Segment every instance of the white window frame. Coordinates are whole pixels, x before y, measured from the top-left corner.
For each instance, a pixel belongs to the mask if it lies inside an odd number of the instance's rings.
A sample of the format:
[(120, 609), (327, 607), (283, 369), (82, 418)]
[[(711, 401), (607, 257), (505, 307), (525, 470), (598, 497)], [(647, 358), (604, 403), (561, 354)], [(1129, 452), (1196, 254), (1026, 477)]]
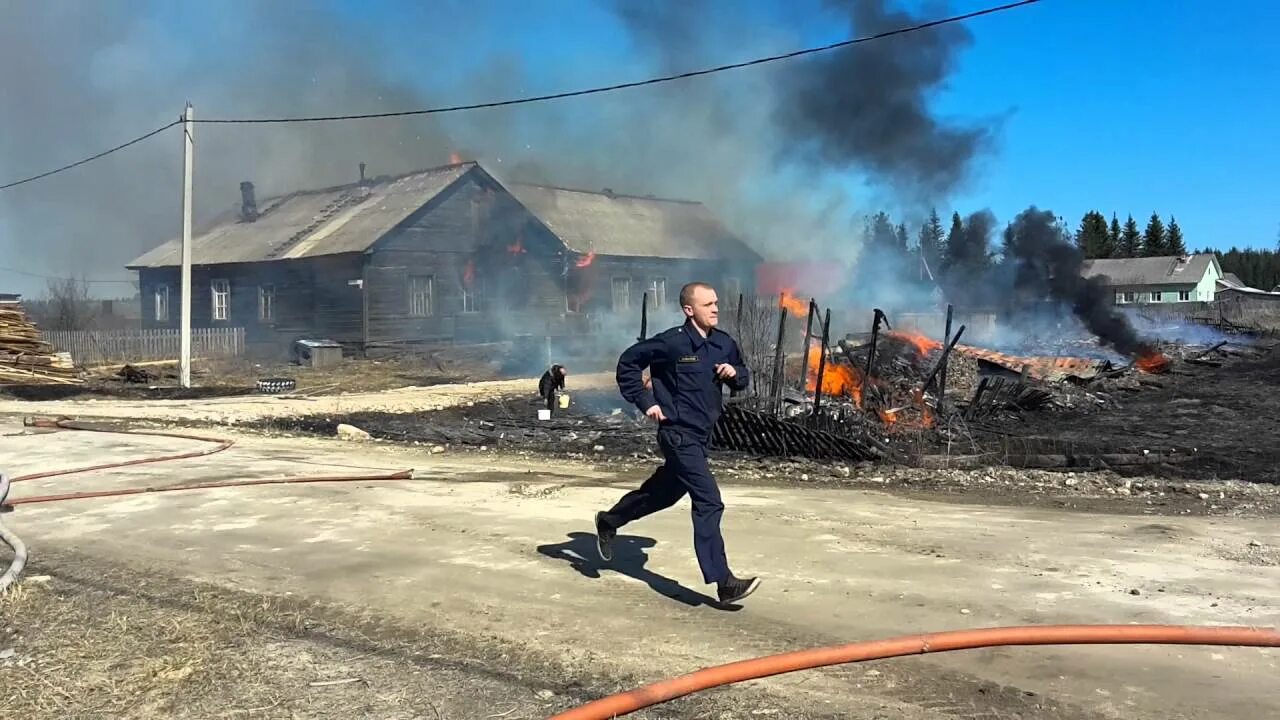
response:
[(657, 309), (666, 305), (666, 277), (655, 277), (649, 285), (648, 289), (650, 298), (651, 309)]
[(1163, 302), (1163, 291), (1150, 291), (1150, 300), (1154, 303)]
[[(623, 276), (616, 276), (611, 278), (611, 297), (612, 307), (614, 312), (624, 312), (630, 310), (630, 300), (631, 278)], [(621, 293), (622, 303), (619, 302), (620, 295), (619, 291), (620, 287), (625, 292)]]
[(1187, 302), (1191, 301), (1192, 291), (1185, 290), (1181, 290), (1179, 293), (1179, 302)]
[(462, 307), (462, 312), (467, 314), (482, 312), (484, 300), (482, 278), (476, 277), (472, 281), (472, 286), (469, 288), (464, 285), (461, 287)]
[(274, 284), (263, 284), (259, 285), (258, 314), (259, 320), (263, 322), (270, 322), (274, 321), (275, 317), (274, 309), (276, 304), (276, 290)]
[(229, 279), (219, 278), (211, 280), (211, 316), (213, 321), (229, 321), (231, 284)]
[(432, 317), (434, 313), (434, 275), (412, 275), (407, 278), (408, 312), (409, 317)]
[(154, 304), (153, 309), (154, 320), (157, 322), (168, 322), (170, 318), (170, 309), (171, 287), (168, 283), (163, 284), (159, 284), (154, 288), (153, 299)]

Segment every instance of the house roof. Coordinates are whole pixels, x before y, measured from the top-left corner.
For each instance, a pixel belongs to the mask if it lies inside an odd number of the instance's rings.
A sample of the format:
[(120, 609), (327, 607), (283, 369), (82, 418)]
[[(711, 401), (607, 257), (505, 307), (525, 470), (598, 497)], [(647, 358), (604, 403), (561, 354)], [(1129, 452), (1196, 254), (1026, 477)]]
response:
[(1224, 273), (1218, 282), (1229, 287), (1238, 288), (1243, 288), (1248, 287), (1233, 273)]
[[(473, 162), (420, 171), (397, 177), (318, 190), (298, 192), (258, 201), (258, 218), (250, 222), (241, 220), (238, 208), (217, 218), (205, 230), (192, 238), (192, 264), (224, 264), (300, 258), (365, 251), (377, 240), (476, 166)], [(181, 240), (173, 239), (126, 264), (130, 268), (175, 266), (181, 263)]]
[(740, 257), (759, 261), (759, 255), (727, 230), (705, 205), (699, 202), (653, 198), (510, 182), (506, 187), (510, 193), (562, 241), (569, 250), (582, 254), (593, 252), (604, 255), (690, 259), (719, 259)]
[[(473, 169), (484, 172), (477, 163), (471, 162), (424, 170), (393, 178), (310, 191), (302, 191), (258, 201), (259, 216), (251, 222), (241, 220), (238, 208), (222, 215), (192, 239), (193, 265), (260, 262), (365, 251), (386, 234)], [(573, 252), (627, 256), (708, 259), (743, 257), (758, 260), (759, 256), (729, 232), (702, 203), (577, 190), (537, 185), (511, 183), (503, 186)], [(180, 265), (180, 239), (173, 239), (133, 260), (125, 266), (132, 269)]]
[(1181, 256), (1085, 260), (1082, 266), (1082, 274), (1086, 277), (1104, 277), (1109, 285), (1118, 286), (1169, 285), (1174, 284), (1197, 284), (1211, 265), (1221, 272), (1216, 256), (1208, 253)]

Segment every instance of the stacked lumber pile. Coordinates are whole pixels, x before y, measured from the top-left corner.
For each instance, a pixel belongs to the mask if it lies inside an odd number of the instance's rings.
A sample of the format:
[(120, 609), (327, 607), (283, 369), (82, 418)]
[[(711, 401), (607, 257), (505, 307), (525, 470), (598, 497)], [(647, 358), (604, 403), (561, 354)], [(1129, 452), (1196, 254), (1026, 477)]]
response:
[(42, 340), (39, 330), (30, 320), (19, 303), (0, 303), (0, 385), (73, 384), (82, 382), (69, 355), (65, 353), (56, 353), (52, 346)]

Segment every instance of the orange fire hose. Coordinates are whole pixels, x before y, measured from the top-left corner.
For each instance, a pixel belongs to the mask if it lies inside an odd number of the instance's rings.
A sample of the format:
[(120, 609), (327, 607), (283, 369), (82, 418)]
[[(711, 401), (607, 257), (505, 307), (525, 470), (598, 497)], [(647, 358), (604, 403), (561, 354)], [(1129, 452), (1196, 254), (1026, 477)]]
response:
[(25, 418), (23, 424), (27, 426), (47, 429), (142, 435), (192, 440), (213, 443), (215, 447), (197, 451), (171, 455), (155, 456), (133, 460), (63, 470), (29, 474), (11, 478), (11, 482), (46, 478), (99, 470), (206, 456), (226, 450), (233, 445), (234, 441), (211, 437), (156, 431), (106, 429), (75, 423), (65, 419), (53, 420), (45, 418)]
[[(109, 429), (77, 424), (66, 419), (26, 418), (23, 423), (28, 426), (48, 429), (143, 435), (193, 440), (213, 443), (215, 447), (184, 453), (150, 457), (62, 470), (36, 473), (10, 478), (0, 473), (0, 508), (10, 508), (21, 505), (81, 499), (125, 496), (129, 495), (277, 484), (364, 482), (413, 479), (413, 470), (367, 475), (315, 476), (296, 476), (260, 479), (220, 481), (174, 486), (120, 488), (107, 490), (37, 496), (12, 499), (5, 498), (12, 483), (143, 464), (162, 462), (205, 456), (226, 450), (234, 444), (233, 440), (169, 432)], [(9, 567), (0, 577), (0, 592), (16, 582), (27, 560), (27, 550), (22, 541), (0, 524), (0, 542), (12, 546), (15, 556)]]
[(747, 660), (709, 668), (601, 699), (553, 716), (550, 720), (607, 720), (709, 688), (796, 671), (834, 665), (922, 654), (989, 647), (1023, 645), (1134, 644), (1227, 645), (1261, 647), (1280, 647), (1280, 632), (1273, 628), (1183, 626), (1169, 625), (1054, 625), (986, 628), (917, 635), (804, 650)]
[(340, 476), (293, 476), (273, 478), (215, 482), (174, 486), (146, 487), (137, 487), (108, 490), (26, 497), (7, 501), (6, 505), (13, 506), (69, 500), (109, 497), (166, 492), (185, 491), (273, 484), (290, 484), (403, 480), (413, 479), (412, 469), (383, 474)]

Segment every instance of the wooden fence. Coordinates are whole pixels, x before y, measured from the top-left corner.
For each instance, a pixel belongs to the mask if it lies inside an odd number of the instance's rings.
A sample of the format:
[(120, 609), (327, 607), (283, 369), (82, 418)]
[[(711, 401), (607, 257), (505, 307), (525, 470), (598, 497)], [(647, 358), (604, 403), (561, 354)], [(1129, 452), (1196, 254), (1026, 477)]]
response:
[[(180, 331), (176, 329), (140, 329), (104, 331), (42, 331), (43, 339), (54, 346), (56, 350), (69, 352), (77, 365), (88, 366), (159, 360), (178, 360), (180, 352)], [(193, 358), (221, 358), (241, 356), (245, 351), (245, 330), (241, 327), (226, 328), (191, 328), (191, 353)]]

